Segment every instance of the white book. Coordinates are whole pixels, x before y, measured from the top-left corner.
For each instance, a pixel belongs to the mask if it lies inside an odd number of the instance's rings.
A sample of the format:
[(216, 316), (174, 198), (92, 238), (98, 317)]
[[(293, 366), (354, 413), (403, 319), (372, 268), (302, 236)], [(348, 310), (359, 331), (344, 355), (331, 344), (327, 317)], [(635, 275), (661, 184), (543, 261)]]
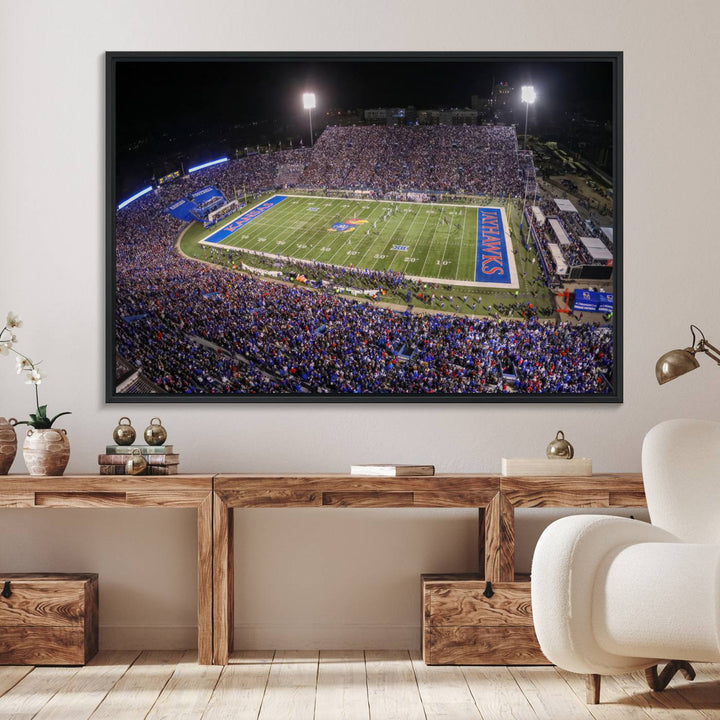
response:
[(351, 465), (350, 472), (351, 475), (382, 477), (426, 476), (431, 476), (435, 474), (435, 467), (431, 465), (373, 464), (375, 465)]

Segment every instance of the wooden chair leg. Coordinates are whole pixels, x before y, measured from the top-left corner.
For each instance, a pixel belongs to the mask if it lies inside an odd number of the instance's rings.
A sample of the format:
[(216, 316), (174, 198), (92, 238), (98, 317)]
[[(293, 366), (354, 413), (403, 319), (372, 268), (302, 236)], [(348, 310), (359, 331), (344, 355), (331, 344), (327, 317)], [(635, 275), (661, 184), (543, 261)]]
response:
[(667, 663), (661, 672), (658, 674), (657, 664), (645, 670), (646, 679), (650, 688), (655, 691), (659, 692), (664, 690), (678, 671), (680, 671), (686, 679), (692, 681), (695, 677), (695, 671), (688, 661), (673, 660)]
[[(675, 660), (668, 662), (659, 674), (657, 665), (646, 669), (645, 674), (649, 687), (654, 691), (660, 692), (664, 690), (675, 675), (679, 672), (686, 678), (684, 679), (691, 681), (695, 679), (696, 674), (691, 664), (687, 661)], [(600, 704), (601, 675), (597, 674), (588, 674), (586, 677), (586, 702), (589, 704)]]
[(586, 677), (586, 700), (587, 704), (599, 704), (600, 702), (601, 674), (588, 674)]

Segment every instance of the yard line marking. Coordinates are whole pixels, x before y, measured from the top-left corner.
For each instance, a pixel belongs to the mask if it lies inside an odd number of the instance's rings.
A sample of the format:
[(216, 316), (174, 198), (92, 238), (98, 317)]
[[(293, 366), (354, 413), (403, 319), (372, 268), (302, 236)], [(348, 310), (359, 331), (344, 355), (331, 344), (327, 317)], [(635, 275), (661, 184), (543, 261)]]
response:
[(465, 228), (467, 216), (467, 212), (463, 210), (463, 224), (461, 233), (461, 237), (460, 248), (458, 254), (458, 261), (455, 274), (455, 279), (458, 279), (458, 275), (460, 270), (460, 261), (462, 253), (465, 243), (464, 244), (465, 234)]
[(450, 237), (450, 233), (452, 232), (453, 224), (450, 220), (448, 231), (443, 249), (443, 253), (440, 259), (440, 267), (442, 272), (443, 264), (448, 242)]
[[(264, 221), (268, 224), (263, 225), (262, 232), (266, 235), (270, 244), (275, 243), (274, 250), (274, 254), (288, 255), (295, 257), (294, 253), (289, 254), (287, 251), (280, 253), (277, 252), (278, 248), (277, 244), (279, 236), (285, 232), (286, 226), (284, 225), (285, 219), (285, 214), (276, 217), (277, 222), (267, 222), (271, 219), (269, 217)], [(332, 214), (332, 210), (319, 213), (313, 218), (310, 218), (308, 222), (308, 228), (299, 236), (294, 239), (300, 242), (310, 231), (314, 235), (316, 228), (311, 226), (316, 222), (321, 219), (325, 222), (331, 218)], [(248, 243), (242, 246), (245, 249), (258, 251), (257, 238), (254, 243)], [(287, 208), (291, 215), (295, 215), (299, 211), (295, 208)], [(268, 248), (264, 244), (262, 248)], [(269, 252), (269, 250), (264, 250), (264, 252)]]
[[(321, 224), (319, 221), (322, 220), (322, 225), (326, 225), (332, 221), (333, 210), (331, 202), (330, 209), (323, 212), (318, 212), (314, 217), (309, 219), (306, 228), (300, 236), (293, 238), (296, 248), (298, 242), (303, 241), (310, 232), (310, 238), (308, 238), (308, 245), (311, 238), (315, 240), (316, 236)], [(291, 255), (297, 259), (306, 262), (311, 262), (316, 258), (308, 258), (307, 255), (312, 252), (317, 243), (310, 245), (302, 254), (301, 258), (295, 252), (291, 253), (285, 253)]]
[(428, 259), (432, 254), (432, 250), (434, 246), (435, 236), (437, 232), (439, 225), (439, 217), (435, 223), (432, 236), (429, 244), (426, 250), (425, 256), (423, 262), (419, 275), (422, 276), (424, 275), (424, 270)]
[[(395, 227), (387, 240), (384, 237), (382, 232), (375, 242), (378, 243), (378, 254), (386, 254), (391, 251), (389, 249), (395, 242), (395, 238), (406, 218), (404, 214), (400, 219), (397, 227)], [(413, 221), (411, 218), (410, 225)], [(388, 265), (388, 269), (390, 269)]]
[[(420, 210), (418, 210), (408, 229), (408, 230), (404, 237), (404, 244), (409, 245), (408, 236), (416, 219), (420, 216)], [(429, 219), (429, 215), (427, 213), (423, 213), (425, 217), (425, 220), (419, 234), (419, 237), (422, 237), (422, 235)], [(393, 264), (397, 259), (398, 261), (403, 257), (399, 255), (391, 261), (389, 268), (392, 269)], [(405, 263), (405, 268), (406, 270), (410, 263)], [(408, 252), (413, 253), (414, 252), (413, 247)], [(415, 245), (415, 250), (418, 243), (416, 240)], [(401, 272), (405, 272), (402, 269)]]
[[(329, 203), (329, 210), (321, 215), (322, 223), (317, 222), (313, 223), (312, 227), (309, 226), (303, 235), (312, 232), (312, 239), (315, 244), (307, 248), (301, 253), (292, 253), (297, 259), (306, 262), (321, 261), (314, 249), (319, 241), (318, 234), (323, 226), (327, 231), (327, 226), (332, 224), (336, 216), (337, 204)], [(341, 239), (345, 233), (336, 233), (337, 237), (328, 237), (322, 241), (327, 243), (331, 248), (332, 254), (329, 259), (330, 261), (344, 244)], [(300, 240), (305, 238), (301, 237), (294, 240)], [(322, 262), (328, 262), (328, 260), (322, 260)], [(314, 257), (307, 257), (312, 254)]]
[[(375, 267), (376, 263), (372, 263), (372, 268), (365, 264), (365, 257), (376, 249), (378, 241), (383, 241), (382, 233), (378, 238), (373, 239), (369, 241), (369, 245), (363, 254), (354, 265), (357, 267), (365, 267), (370, 270), (379, 270)], [(381, 216), (383, 207), (379, 202), (374, 210), (381, 211), (376, 214), (371, 214), (368, 220), (369, 223), (374, 222)], [(378, 247), (376, 252), (373, 254), (383, 254), (379, 252), (382, 248)]]

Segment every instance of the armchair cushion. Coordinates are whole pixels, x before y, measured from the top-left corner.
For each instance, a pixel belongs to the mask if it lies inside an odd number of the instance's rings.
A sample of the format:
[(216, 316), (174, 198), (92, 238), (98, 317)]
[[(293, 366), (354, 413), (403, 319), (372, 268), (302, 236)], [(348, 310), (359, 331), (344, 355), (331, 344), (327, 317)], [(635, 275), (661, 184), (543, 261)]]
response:
[(635, 544), (610, 550), (600, 564), (595, 577), (592, 612), (592, 630), (598, 644), (604, 651), (613, 654), (695, 661), (718, 662), (720, 654), (720, 545), (653, 542)]
[(646, 668), (658, 661), (637, 652), (627, 656), (615, 652), (614, 632), (606, 632), (602, 646), (593, 633), (593, 598), (597, 573), (608, 554), (637, 543), (675, 543), (679, 540), (669, 532), (639, 521), (611, 516), (571, 516), (556, 521), (546, 529), (539, 541), (533, 558), (531, 591), (534, 625), (542, 651), (552, 663), (577, 673), (615, 674)]

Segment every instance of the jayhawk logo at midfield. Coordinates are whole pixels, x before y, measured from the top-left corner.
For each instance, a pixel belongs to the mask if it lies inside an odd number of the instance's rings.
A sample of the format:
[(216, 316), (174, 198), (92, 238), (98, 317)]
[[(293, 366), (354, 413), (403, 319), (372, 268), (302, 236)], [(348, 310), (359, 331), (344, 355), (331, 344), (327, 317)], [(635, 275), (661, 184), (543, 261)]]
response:
[(354, 231), (358, 225), (364, 224), (368, 222), (367, 220), (357, 219), (350, 219), (343, 222), (334, 223), (328, 230), (328, 231), (345, 233)]

